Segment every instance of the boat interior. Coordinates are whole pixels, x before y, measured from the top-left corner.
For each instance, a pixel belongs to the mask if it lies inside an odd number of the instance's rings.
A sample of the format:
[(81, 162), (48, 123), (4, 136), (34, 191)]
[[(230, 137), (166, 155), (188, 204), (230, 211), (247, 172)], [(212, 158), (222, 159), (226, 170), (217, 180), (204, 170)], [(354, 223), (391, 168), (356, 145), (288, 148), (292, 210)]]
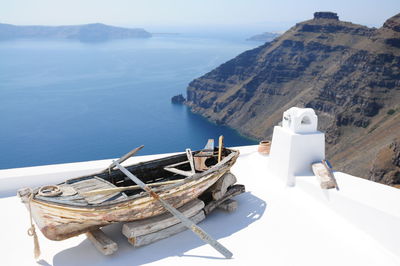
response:
[[(146, 193), (139, 187), (128, 177), (117, 168), (112, 168), (93, 175), (84, 176), (70, 179), (56, 186), (60, 193), (53, 195), (44, 193), (45, 191), (40, 191), (35, 195), (35, 199), (52, 203), (71, 206), (82, 206), (105, 205), (112, 204), (132, 198)], [(165, 183), (178, 182), (196, 173), (200, 173), (209, 169), (218, 162), (218, 148), (211, 147), (213, 149), (205, 149), (194, 152), (188, 150), (184, 153), (159, 159), (143, 162), (125, 167), (131, 173), (150, 186), (154, 185), (160, 188), (159, 183)], [(225, 147), (222, 151), (222, 158), (233, 152)], [(109, 191), (111, 192), (89, 195), (87, 193), (101, 190)], [(120, 188), (124, 191), (115, 191), (116, 188)], [(126, 187), (136, 186), (127, 190)]]

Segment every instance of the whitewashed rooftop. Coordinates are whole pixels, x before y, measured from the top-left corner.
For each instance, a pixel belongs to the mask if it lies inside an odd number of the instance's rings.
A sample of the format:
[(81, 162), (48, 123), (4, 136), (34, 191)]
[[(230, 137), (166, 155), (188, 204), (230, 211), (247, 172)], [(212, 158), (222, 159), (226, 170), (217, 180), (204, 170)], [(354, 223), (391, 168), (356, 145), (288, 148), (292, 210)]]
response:
[[(271, 174), (268, 167), (269, 157), (261, 155), (257, 152), (257, 146), (238, 147), (241, 155), (231, 171), (238, 177), (238, 182), (246, 186), (246, 193), (236, 197), (239, 206), (236, 212), (230, 214), (217, 210), (198, 225), (233, 252), (233, 259), (225, 259), (215, 250), (201, 241), (192, 232), (187, 231), (142, 248), (133, 248), (121, 233), (121, 225), (114, 225), (104, 228), (105, 232), (119, 244), (119, 250), (109, 257), (100, 254), (84, 236), (75, 237), (61, 242), (48, 241), (40, 232), (39, 237), (42, 253), (39, 265), (135, 265), (144, 264), (167, 265), (345, 265), (400, 265), (400, 190), (338, 172), (334, 173), (341, 190), (321, 190), (315, 176), (296, 176), (296, 187), (287, 187), (285, 181)], [(86, 162), (4, 170), (0, 170), (0, 208), (1, 212), (0, 231), (1, 265), (37, 265), (33, 257), (33, 239), (26, 234), (29, 227), (29, 215), (25, 207), (15, 195), (17, 188), (60, 182), (69, 177), (90, 173), (108, 166), (112, 160)], [(166, 155), (154, 155), (130, 158), (125, 164), (161, 157)]]

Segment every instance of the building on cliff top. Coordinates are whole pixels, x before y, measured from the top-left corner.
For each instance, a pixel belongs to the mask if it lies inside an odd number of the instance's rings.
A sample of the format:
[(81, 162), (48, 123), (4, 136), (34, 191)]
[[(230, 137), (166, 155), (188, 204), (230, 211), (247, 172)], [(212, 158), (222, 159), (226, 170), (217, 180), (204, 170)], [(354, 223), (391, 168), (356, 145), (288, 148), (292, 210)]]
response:
[(339, 18), (337, 14), (338, 13), (330, 12), (315, 12), (314, 15), (314, 19), (330, 19), (339, 20)]

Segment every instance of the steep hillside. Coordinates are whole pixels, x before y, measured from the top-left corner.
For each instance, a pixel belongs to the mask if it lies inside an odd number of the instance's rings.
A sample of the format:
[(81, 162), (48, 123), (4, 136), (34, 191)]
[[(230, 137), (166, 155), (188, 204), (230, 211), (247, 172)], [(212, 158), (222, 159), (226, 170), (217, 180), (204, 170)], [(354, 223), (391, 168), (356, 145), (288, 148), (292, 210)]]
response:
[(312, 107), (318, 112), (320, 129), (327, 133), (327, 156), (333, 163), (335, 168), (362, 177), (371, 178), (370, 170), (380, 149), (388, 145), (400, 134), (400, 14), (388, 19), (381, 28), (377, 29), (340, 21), (335, 13), (325, 12), (316, 12), (313, 19), (297, 24), (275, 40), (240, 55), (190, 83), (187, 89), (187, 104), (192, 111), (200, 114), (215, 122), (233, 127), (246, 135), (260, 139), (269, 138), (275, 125), (281, 120), (282, 112), (293, 106)]

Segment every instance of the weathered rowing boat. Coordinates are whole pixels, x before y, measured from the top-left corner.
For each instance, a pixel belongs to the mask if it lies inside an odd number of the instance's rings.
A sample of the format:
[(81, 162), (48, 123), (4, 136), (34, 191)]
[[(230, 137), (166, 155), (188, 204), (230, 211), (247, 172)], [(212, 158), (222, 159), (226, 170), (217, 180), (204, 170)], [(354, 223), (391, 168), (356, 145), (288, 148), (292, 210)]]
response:
[[(44, 235), (50, 240), (63, 240), (95, 229), (113, 223), (145, 219), (166, 212), (165, 208), (156, 200), (135, 185), (133, 181), (120, 171), (110, 168), (108, 171), (66, 180), (56, 186), (49, 186), (33, 189), (20, 189), (18, 194), (31, 212), (32, 217)], [(210, 152), (199, 151), (195, 152), (189, 152), (127, 166), (126, 169), (148, 185), (154, 185), (154, 191), (163, 199), (173, 206), (177, 208), (198, 197), (231, 168), (239, 155), (238, 151), (226, 148), (222, 148), (222, 160), (218, 162), (217, 148)], [(201, 164), (196, 165), (201, 160)]]

